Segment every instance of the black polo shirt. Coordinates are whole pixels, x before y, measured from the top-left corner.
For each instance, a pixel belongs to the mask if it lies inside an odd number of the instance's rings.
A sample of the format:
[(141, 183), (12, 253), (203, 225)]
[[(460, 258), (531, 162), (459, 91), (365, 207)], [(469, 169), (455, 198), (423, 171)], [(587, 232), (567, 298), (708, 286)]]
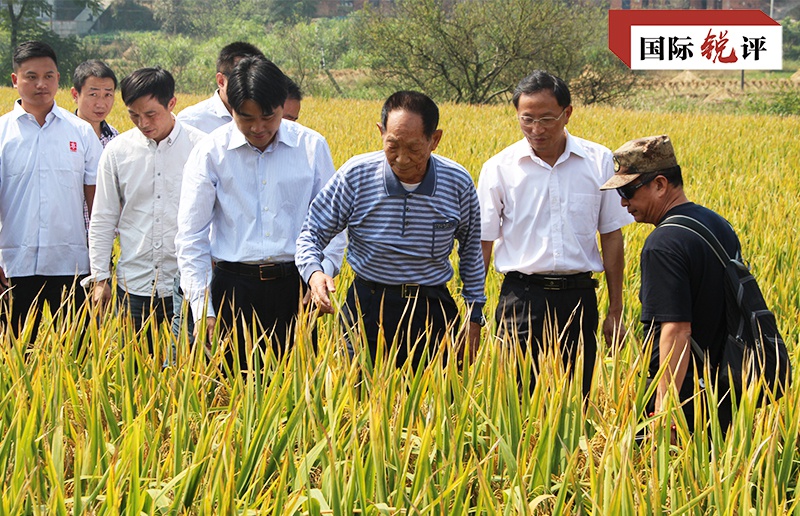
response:
[[(651, 372), (657, 371), (659, 363), (658, 338), (661, 322), (691, 322), (692, 338), (704, 349), (708, 349), (713, 367), (718, 364), (726, 337), (724, 277), (722, 264), (704, 240), (693, 232), (683, 228), (671, 226), (657, 227), (646, 239), (641, 255), (641, 269), (642, 283), (640, 293), (642, 308), (641, 318), (647, 332), (652, 328), (656, 335), (651, 363)], [(715, 212), (694, 203), (686, 203), (673, 207), (665, 216), (682, 215), (694, 218), (706, 226), (717, 238), (728, 253), (733, 257), (740, 248), (739, 240), (729, 223)]]

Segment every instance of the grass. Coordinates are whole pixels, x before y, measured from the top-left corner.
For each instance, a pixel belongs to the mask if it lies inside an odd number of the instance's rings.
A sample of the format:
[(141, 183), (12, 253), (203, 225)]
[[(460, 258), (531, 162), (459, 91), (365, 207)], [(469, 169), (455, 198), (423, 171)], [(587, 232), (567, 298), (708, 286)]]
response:
[[(554, 353), (546, 355), (533, 393), (518, 393), (517, 367), (527, 375), (530, 365), (511, 342), (501, 346), (487, 330), (477, 360), (460, 371), (454, 363), (417, 370), (393, 368), (391, 357), (372, 363), (363, 352), (350, 359), (343, 351), (344, 334), (329, 316), (320, 320), (319, 351), (312, 352), (308, 333), (314, 316), (304, 314), (294, 350), (280, 358), (269, 354), (250, 366), (260, 372), (247, 376), (225, 372), (223, 353), (231, 339), (217, 339), (211, 356), (189, 346), (185, 337), (173, 341), (168, 328), (149, 328), (158, 343), (156, 357), (148, 356), (146, 339), (112, 313), (52, 319), (46, 316), (37, 341), (26, 348), (4, 332), (0, 344), (0, 514), (471, 514), (788, 514), (798, 512), (800, 385), (796, 374), (788, 395), (763, 409), (755, 405), (756, 391), (745, 392), (729, 434), (723, 438), (712, 409), (686, 422), (673, 401), (672, 412), (677, 419), (678, 443), (671, 446), (664, 416), (640, 417), (651, 389), (645, 380), (648, 347), (638, 325), (638, 254), (650, 227), (626, 227), (625, 323), (632, 331), (614, 352), (601, 345), (593, 389), (586, 403)], [(688, 197), (721, 213), (733, 224), (797, 364), (800, 268), (796, 222), (800, 216), (799, 121), (791, 117), (659, 114), (618, 109), (577, 107), (568, 126), (572, 133), (615, 148), (634, 137), (669, 133), (686, 176)], [(476, 178), (485, 159), (520, 137), (509, 106), (473, 107), (441, 105), (444, 136), (438, 152), (463, 163)], [(328, 137), (337, 166), (353, 154), (379, 148), (377, 122), (381, 103), (307, 99), (300, 120)], [(119, 101), (109, 121), (123, 130), (131, 127)], [(499, 287), (499, 275), (491, 273), (487, 285), (491, 315)], [(175, 345), (176, 363), (163, 368), (165, 351)], [(339, 280), (341, 296), (353, 273), (346, 268)], [(0, 97), (10, 107), (14, 92), (2, 89)], [(637, 433), (652, 426), (648, 439), (639, 442)], [(70, 107), (71, 99), (62, 92), (58, 104)], [(179, 108), (200, 99), (180, 97)], [(605, 287), (599, 288), (600, 305), (605, 307)], [(236, 335), (236, 342), (252, 342), (248, 335)]]

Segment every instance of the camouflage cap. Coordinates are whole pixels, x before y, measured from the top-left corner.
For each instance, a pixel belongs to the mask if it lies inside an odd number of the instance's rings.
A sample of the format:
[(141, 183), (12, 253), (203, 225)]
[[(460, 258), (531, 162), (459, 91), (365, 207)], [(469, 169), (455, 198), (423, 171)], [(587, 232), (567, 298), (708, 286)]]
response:
[(660, 135), (637, 139), (627, 142), (614, 152), (615, 175), (599, 188), (605, 190), (617, 188), (627, 185), (641, 175), (674, 167), (678, 165), (671, 141), (667, 135)]

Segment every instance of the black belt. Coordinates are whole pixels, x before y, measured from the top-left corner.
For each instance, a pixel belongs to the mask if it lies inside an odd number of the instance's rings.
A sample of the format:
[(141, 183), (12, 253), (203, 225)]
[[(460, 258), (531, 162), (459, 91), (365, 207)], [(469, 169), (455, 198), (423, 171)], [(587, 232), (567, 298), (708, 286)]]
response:
[(597, 280), (593, 278), (591, 272), (587, 272), (568, 275), (548, 275), (532, 274), (528, 275), (515, 271), (513, 271), (506, 274), (506, 276), (528, 284), (539, 286), (546, 290), (590, 289), (597, 288), (598, 284)]
[(300, 274), (299, 273), (294, 262), (271, 263), (259, 264), (250, 264), (235, 262), (231, 262), (217, 261), (215, 266), (223, 271), (233, 274), (256, 278), (262, 281), (267, 281), (292, 276)]
[(417, 283), (393, 284), (384, 284), (365, 279), (357, 276), (355, 281), (373, 290), (378, 290), (390, 292), (398, 292), (402, 298), (415, 298), (419, 296), (441, 299), (443, 294), (448, 293), (446, 285), (430, 286), (421, 285)]

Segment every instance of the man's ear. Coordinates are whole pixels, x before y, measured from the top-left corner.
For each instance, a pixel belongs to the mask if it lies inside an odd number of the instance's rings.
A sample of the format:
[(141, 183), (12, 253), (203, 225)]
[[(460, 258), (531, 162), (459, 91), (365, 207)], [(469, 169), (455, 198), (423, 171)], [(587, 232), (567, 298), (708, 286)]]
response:
[(70, 91), (71, 91), (71, 93), (73, 100), (77, 102), (77, 99), (79, 94), (78, 90), (74, 87), (72, 87)]
[(376, 125), (379, 131), (381, 136), (383, 136), (385, 132), (385, 129), (381, 122), (376, 122)]
[(431, 152), (432, 151), (433, 151), (437, 148), (442, 136), (443, 132), (441, 129), (437, 129), (433, 134), (431, 138), (432, 142)]

